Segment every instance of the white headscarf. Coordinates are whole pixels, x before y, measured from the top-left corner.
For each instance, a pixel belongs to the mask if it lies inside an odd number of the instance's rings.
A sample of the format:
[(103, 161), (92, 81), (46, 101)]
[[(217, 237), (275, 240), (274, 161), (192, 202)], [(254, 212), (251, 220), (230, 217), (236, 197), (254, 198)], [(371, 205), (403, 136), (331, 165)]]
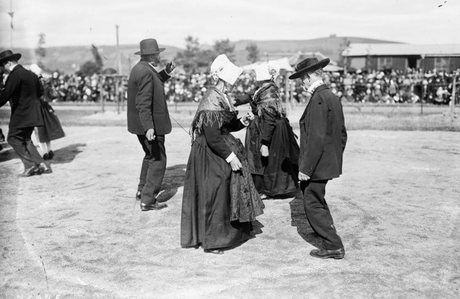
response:
[(219, 78), (228, 83), (233, 85), (237, 79), (243, 71), (243, 69), (238, 67), (231, 62), (225, 54), (222, 54), (215, 58), (210, 68), (211, 76), (215, 79)]
[(278, 74), (280, 72), (271, 65), (266, 63), (262, 63), (262, 64), (256, 66), (255, 69), (256, 77), (256, 81), (274, 80)]

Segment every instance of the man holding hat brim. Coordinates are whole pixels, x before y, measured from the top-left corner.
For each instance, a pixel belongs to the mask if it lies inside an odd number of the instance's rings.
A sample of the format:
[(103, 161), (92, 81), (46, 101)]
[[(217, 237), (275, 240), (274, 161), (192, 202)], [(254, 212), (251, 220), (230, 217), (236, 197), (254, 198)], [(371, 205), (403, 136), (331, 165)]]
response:
[(14, 53), (10, 50), (6, 50), (0, 53), (0, 66), (4, 68), (9, 74), (5, 83), (5, 87), (0, 93), (0, 107), (9, 101), (11, 108), (11, 115), (9, 125), (9, 130), (7, 140), (13, 149), (22, 161), (24, 165), (24, 171), (20, 176), (27, 177), (44, 173), (51, 173), (52, 171), (49, 165), (47, 165), (32, 142), (31, 137), (34, 127), (43, 126), (43, 120), (41, 112), (39, 99), (43, 94), (43, 88), (37, 76), (32, 72), (25, 68), (17, 62), (21, 57), (21, 53)]
[(325, 199), (326, 185), (328, 181), (341, 175), (343, 154), (347, 139), (347, 133), (344, 122), (343, 108), (339, 100), (325, 84), (322, 79), (323, 72), (322, 68), (329, 64), (329, 59), (324, 59), (320, 61), (316, 58), (307, 58), (299, 63), (296, 67), (296, 72), (289, 77), (289, 79), (301, 78), (304, 89), (312, 95), (300, 120), (300, 145), (299, 168), (299, 178), (303, 195), (304, 206), (308, 220), (312, 228), (322, 240), (322, 247), (309, 252), (313, 257), (342, 259), (345, 254), (344, 246), (335, 228), (331, 214)]
[(152, 38), (145, 39), (140, 42), (140, 50), (134, 54), (141, 56), (140, 61), (134, 66), (130, 74), (128, 84), (127, 122), (128, 130), (131, 134), (136, 134), (145, 154), (143, 161), (136, 195), (136, 199), (140, 200), (141, 211), (158, 210), (166, 207), (166, 204), (158, 202), (157, 198), (161, 190), (162, 183), (166, 168), (166, 164), (165, 135), (171, 133), (172, 127), (166, 100), (163, 83), (170, 78), (170, 74), (174, 70), (175, 66), (172, 62), (168, 62), (165, 69), (159, 72), (155, 68), (159, 66), (160, 60), (160, 54), (166, 48), (159, 48), (156, 40)]

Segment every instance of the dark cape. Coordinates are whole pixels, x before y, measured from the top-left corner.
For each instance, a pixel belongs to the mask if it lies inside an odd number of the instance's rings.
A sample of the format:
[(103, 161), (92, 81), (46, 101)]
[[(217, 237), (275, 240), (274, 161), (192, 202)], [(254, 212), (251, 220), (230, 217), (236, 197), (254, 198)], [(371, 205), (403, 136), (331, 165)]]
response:
[[(250, 102), (253, 111), (256, 115), (254, 120), (248, 127), (245, 142), (251, 174), (261, 176), (263, 181), (262, 184), (258, 185), (259, 192), (267, 195), (272, 198), (294, 196), (298, 189), (298, 167), (299, 147), (295, 135), (282, 107), (277, 86), (272, 81), (256, 90)], [(269, 151), (269, 157), (262, 157), (260, 150), (262, 144), (268, 145)]]
[(64, 131), (58, 117), (55, 112), (54, 108), (48, 103), (57, 97), (57, 91), (53, 88), (43, 84), (43, 94), (40, 99), (40, 108), (43, 118), (43, 126), (37, 127), (38, 137), (39, 142), (43, 143), (58, 139), (64, 137), (65, 135)]
[[(249, 170), (244, 148), (240, 140), (234, 137), (230, 132), (241, 130), (244, 126), (238, 118), (236, 112), (225, 96), (215, 88), (211, 88), (201, 101), (192, 124), (192, 146), (186, 169), (181, 218), (181, 247), (194, 247), (201, 246), (205, 249), (230, 248), (242, 244), (253, 236), (252, 221), (263, 212), (264, 205), (253, 184)], [(230, 164), (225, 160), (232, 152), (239, 158), (243, 166), (242, 170), (238, 172), (232, 171)]]
[(64, 137), (65, 135), (59, 119), (55, 113), (55, 111), (49, 103), (41, 98), (40, 103), (41, 103), (40, 108), (43, 117), (43, 121), (44, 125), (37, 128), (39, 141), (42, 143), (48, 142)]

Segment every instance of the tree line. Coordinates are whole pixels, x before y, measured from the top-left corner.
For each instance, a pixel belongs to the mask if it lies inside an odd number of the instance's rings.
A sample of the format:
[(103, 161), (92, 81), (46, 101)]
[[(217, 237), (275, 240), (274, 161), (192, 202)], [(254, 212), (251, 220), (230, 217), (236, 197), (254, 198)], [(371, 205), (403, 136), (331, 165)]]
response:
[[(215, 57), (221, 54), (226, 54), (230, 60), (234, 61), (234, 53), (235, 45), (228, 39), (216, 40), (212, 46), (206, 46), (201, 44), (198, 38), (191, 36), (187, 36), (185, 39), (185, 48), (183, 51), (179, 51), (174, 59), (178, 65), (181, 65), (186, 74), (190, 74), (200, 72), (205, 72), (208, 70), (210, 61), (213, 61)], [(91, 76), (94, 74), (101, 74), (104, 69), (104, 63), (97, 47), (93, 44), (91, 48), (93, 59), (88, 61), (83, 62), (80, 66), (78, 73), (83, 76)], [(41, 61), (46, 55), (46, 49), (44, 46), (46, 42), (44, 33), (40, 33), (37, 47), (35, 50), (38, 60), (38, 64), (41, 68), (46, 70), (46, 66)], [(258, 61), (260, 53), (256, 43), (252, 42), (246, 46), (247, 58), (251, 63)]]

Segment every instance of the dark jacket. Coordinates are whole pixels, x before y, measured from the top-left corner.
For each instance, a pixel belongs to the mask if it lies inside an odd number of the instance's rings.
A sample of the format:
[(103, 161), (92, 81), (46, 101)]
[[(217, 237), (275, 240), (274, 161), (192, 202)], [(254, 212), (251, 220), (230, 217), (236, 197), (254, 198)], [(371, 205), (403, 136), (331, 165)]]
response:
[(42, 88), (38, 78), (34, 73), (26, 69), (21, 65), (17, 65), (10, 73), (5, 84), (5, 89), (0, 92), (0, 107), (4, 105), (9, 101), (11, 108), (11, 115), (9, 124), (9, 128), (21, 128), (41, 126), (43, 125), (43, 121), (41, 112), (39, 99), (43, 94), (43, 88)]
[(129, 77), (128, 86), (127, 117), (128, 131), (134, 134), (143, 135), (148, 130), (153, 128), (156, 135), (164, 135), (170, 133), (172, 128), (165, 96), (163, 82), (170, 78), (163, 69), (159, 74), (148, 62), (140, 61), (132, 70)]
[(343, 108), (339, 100), (326, 85), (320, 85), (314, 92), (300, 120), (300, 144), (299, 171), (311, 177), (312, 180), (320, 180), (336, 178), (342, 173), (342, 163), (343, 153), (347, 140), (347, 133), (344, 122)]

